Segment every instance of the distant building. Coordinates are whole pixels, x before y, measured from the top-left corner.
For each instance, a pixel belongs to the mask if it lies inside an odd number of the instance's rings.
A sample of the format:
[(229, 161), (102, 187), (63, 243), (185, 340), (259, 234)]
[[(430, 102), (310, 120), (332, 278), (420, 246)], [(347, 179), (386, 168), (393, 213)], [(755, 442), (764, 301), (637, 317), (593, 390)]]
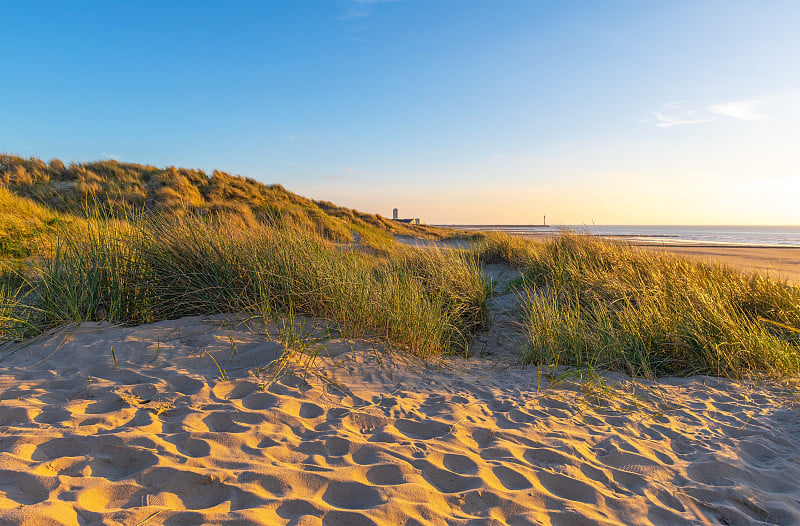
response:
[(411, 224), (415, 224), (419, 225), (421, 221), (419, 218), (405, 218), (403, 219), (399, 218), (399, 209), (394, 207), (392, 219), (399, 222), (404, 223)]

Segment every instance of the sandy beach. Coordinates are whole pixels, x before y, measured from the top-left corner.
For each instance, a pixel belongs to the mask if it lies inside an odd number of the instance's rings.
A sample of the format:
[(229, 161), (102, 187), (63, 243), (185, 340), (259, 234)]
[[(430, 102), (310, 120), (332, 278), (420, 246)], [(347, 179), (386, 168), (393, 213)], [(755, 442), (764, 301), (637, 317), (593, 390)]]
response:
[[(552, 385), (534, 369), (479, 358), (421, 362), (372, 343), (330, 337), (293, 353), (283, 374), (272, 383), (275, 362), (287, 349), (273, 338), (279, 328), (228, 316), (186, 318), (137, 327), (117, 327), (104, 322), (69, 326), (0, 351), (0, 524), (322, 524), (326, 525), (557, 524), (797, 524), (800, 520), (800, 416), (790, 396), (775, 387), (755, 387), (705, 376), (632, 384), (624, 375), (608, 375), (608, 387), (585, 390), (565, 380)], [(308, 334), (320, 334), (322, 323), (305, 320)]]
[(0, 161), (0, 526), (800, 526), (800, 103), (798, 81), (800, 2), (617, 1), (603, 2), (337, 0), (333, 1), (71, 2), (2, 2), (5, 58)]

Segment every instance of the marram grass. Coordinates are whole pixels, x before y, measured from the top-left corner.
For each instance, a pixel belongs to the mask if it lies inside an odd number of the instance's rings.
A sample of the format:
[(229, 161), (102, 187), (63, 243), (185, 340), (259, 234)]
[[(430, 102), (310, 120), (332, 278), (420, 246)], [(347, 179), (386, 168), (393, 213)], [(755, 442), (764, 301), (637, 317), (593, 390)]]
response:
[(738, 378), (758, 370), (778, 377), (800, 372), (800, 335), (796, 330), (800, 325), (800, 289), (755, 273), (747, 274), (725, 266), (695, 262), (667, 254), (659, 254), (619, 243), (567, 233), (549, 242), (535, 244), (525, 268), (526, 294), (524, 323), (531, 343), (524, 356), (527, 362), (552, 367), (563, 365), (621, 370), (639, 376), (706, 374)]
[(476, 332), (487, 327), (488, 288), (480, 265), (500, 262), (522, 270), (524, 278), (518, 284), (523, 294), (524, 327), (530, 342), (521, 352), (524, 361), (550, 368), (560, 365), (619, 370), (639, 376), (707, 374), (740, 378), (756, 370), (776, 376), (800, 373), (800, 289), (766, 277), (568, 233), (546, 242), (533, 242), (501, 235), (487, 235), (468, 249), (411, 248), (395, 243), (391, 236), (364, 238), (361, 247), (338, 244), (317, 230), (276, 218), (264, 224), (235, 214), (178, 214), (165, 212), (119, 219), (96, 214), (85, 220), (54, 224), (44, 244), (27, 235), (29, 246), (46, 245), (47, 251), (0, 268), (0, 339), (23, 339), (64, 323), (104, 320), (133, 325), (190, 315), (243, 312), (270, 318), (303, 315), (328, 319), (347, 337), (379, 337), (422, 357), (464, 350)]
[(104, 319), (133, 325), (184, 316), (231, 312), (249, 312), (267, 317), (300, 314), (329, 319), (348, 337), (378, 336), (423, 357), (463, 349), (476, 329), (485, 325), (487, 288), (475, 258), (461, 252), (433, 250), (412, 253), (398, 249), (391, 257), (370, 252), (343, 249), (309, 230), (283, 225), (247, 224), (236, 216), (199, 218), (191, 215), (141, 215), (126, 221), (97, 217), (87, 222), (86, 228), (60, 231), (51, 254), (31, 260), (26, 269), (6, 277), (0, 314), (0, 330), (5, 339), (23, 338), (64, 323)]

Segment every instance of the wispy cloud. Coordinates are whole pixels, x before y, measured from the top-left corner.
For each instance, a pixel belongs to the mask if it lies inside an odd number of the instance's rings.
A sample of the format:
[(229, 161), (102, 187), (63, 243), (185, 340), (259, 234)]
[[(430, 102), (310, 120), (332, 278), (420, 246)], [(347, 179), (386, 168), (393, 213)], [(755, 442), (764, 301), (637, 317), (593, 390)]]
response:
[(661, 110), (653, 113), (658, 127), (667, 127), (708, 123), (724, 118), (746, 121), (754, 121), (763, 117), (755, 110), (760, 101), (755, 99), (715, 104), (704, 107), (695, 108), (689, 107), (682, 101), (676, 101), (665, 104)]
[(287, 136), (286, 139), (287, 142), (294, 142), (295, 138), (295, 136), (291, 135), (289, 136)]
[(763, 118), (756, 108), (760, 101), (756, 99), (754, 100), (744, 100), (713, 105), (708, 108), (712, 112), (727, 117), (739, 120), (750, 121), (758, 120)]
[(667, 127), (694, 124), (706, 123), (715, 120), (715, 117), (702, 116), (698, 115), (698, 111), (693, 109), (685, 109), (683, 101), (677, 101), (666, 104), (661, 111), (653, 112), (657, 122), (655, 126), (662, 127)]
[(101, 157), (108, 160), (113, 160), (118, 161), (122, 157), (118, 154), (101, 152)]

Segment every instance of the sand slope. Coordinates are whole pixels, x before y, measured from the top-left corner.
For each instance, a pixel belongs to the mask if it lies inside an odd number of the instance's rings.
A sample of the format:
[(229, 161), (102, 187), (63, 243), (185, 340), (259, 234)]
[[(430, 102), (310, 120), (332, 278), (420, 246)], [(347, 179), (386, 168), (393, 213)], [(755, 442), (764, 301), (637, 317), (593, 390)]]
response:
[[(66, 328), (21, 346), (0, 349), (0, 524), (233, 524), (237, 523), (350, 525), (529, 524), (800, 524), (800, 412), (776, 389), (756, 389), (712, 378), (670, 379), (656, 386), (626, 389), (586, 393), (570, 385), (540, 386), (536, 369), (516, 369), (478, 360), (423, 364), (387, 354), (379, 346), (333, 338), (318, 349), (316, 375), (286, 374), (271, 384), (264, 368), (285, 349), (262, 332), (218, 318), (188, 318), (129, 329), (89, 323)], [(221, 368), (231, 380), (220, 380)]]

